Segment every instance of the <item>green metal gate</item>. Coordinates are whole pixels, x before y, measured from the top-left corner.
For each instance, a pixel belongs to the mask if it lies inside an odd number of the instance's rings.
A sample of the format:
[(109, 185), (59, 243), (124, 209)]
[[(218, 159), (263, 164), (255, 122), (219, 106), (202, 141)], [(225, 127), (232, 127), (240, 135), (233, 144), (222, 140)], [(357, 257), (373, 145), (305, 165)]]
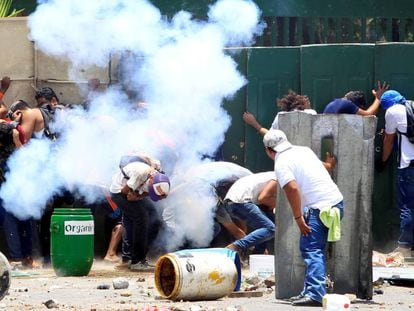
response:
[[(371, 91), (375, 86), (376, 81), (388, 81), (392, 88), (399, 90), (407, 98), (414, 98), (414, 90), (411, 86), (414, 80), (414, 73), (410, 66), (414, 57), (414, 44), (402, 43), (392, 44), (354, 44), (312, 45), (297, 47), (254, 48), (244, 49), (236, 56), (240, 71), (247, 76), (248, 83), (237, 95), (235, 99), (226, 103), (225, 107), (232, 116), (232, 124), (227, 134), (224, 148), (226, 160), (238, 163), (256, 172), (273, 169), (273, 164), (267, 157), (263, 149), (262, 138), (254, 129), (244, 124), (241, 116), (244, 111), (251, 111), (263, 126), (270, 127), (277, 110), (275, 102), (277, 98), (283, 96), (290, 89), (309, 96), (314, 109), (321, 113), (328, 102), (334, 98), (341, 97), (349, 90), (361, 90), (366, 93), (368, 105), (374, 100)], [(399, 225), (398, 213), (395, 203), (395, 178), (396, 164), (391, 162), (386, 171), (382, 173), (375, 173), (373, 199), (373, 226), (375, 247), (384, 247), (386, 242), (398, 238)], [(382, 137), (378, 134), (376, 139), (376, 157), (380, 157)], [(378, 115), (378, 133), (384, 126), (384, 114), (381, 110)]]

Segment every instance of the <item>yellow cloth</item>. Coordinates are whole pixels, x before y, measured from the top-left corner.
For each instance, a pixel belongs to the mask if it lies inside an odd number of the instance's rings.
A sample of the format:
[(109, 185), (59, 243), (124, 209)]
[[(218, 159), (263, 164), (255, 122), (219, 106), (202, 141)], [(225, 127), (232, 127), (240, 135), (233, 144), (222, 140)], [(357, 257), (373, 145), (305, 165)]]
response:
[(321, 210), (319, 215), (320, 219), (325, 226), (329, 228), (328, 235), (328, 242), (332, 242), (339, 241), (341, 236), (340, 219), (340, 211), (336, 206)]

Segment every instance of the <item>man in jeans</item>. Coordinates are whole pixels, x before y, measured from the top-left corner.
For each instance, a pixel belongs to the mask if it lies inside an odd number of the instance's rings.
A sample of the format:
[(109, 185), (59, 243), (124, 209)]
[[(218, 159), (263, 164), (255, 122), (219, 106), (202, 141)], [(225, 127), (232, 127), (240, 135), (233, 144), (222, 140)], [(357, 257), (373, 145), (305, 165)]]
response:
[(256, 252), (263, 254), (266, 248), (265, 242), (273, 238), (275, 231), (275, 225), (257, 205), (262, 205), (272, 213), (276, 203), (276, 197), (277, 183), (275, 175), (273, 171), (270, 172), (258, 173), (246, 176), (239, 179), (231, 186), (225, 197), (224, 206), (227, 211), (232, 217), (245, 222), (251, 230), (251, 232), (227, 246), (227, 248), (240, 252), (246, 251), (254, 246)]
[(388, 160), (393, 150), (395, 139), (398, 143), (397, 170), (397, 203), (400, 210), (400, 236), (398, 242), (398, 247), (394, 250), (402, 253), (404, 257), (412, 257), (412, 250), (414, 246), (414, 144), (410, 142), (405, 134), (407, 133), (407, 114), (405, 105), (406, 99), (398, 92), (394, 90), (389, 90), (382, 95), (381, 100), (381, 106), (385, 111), (385, 129), (383, 145), (382, 162), (377, 168), (383, 168)]
[(343, 197), (337, 186), (332, 180), (325, 166), (310, 148), (301, 146), (294, 146), (288, 141), (284, 132), (277, 130), (270, 130), (265, 135), (263, 140), (267, 155), (275, 161), (274, 166), (277, 179), (280, 186), (284, 191), (292, 210), (294, 219), (301, 232), (300, 241), (300, 249), (305, 265), (306, 272), (303, 291), (297, 296), (291, 298), (293, 306), (322, 306), (322, 298), (326, 293), (326, 282), (325, 249), (327, 243), (329, 228), (324, 225), (323, 216), (327, 215), (332, 218), (327, 221), (337, 225), (332, 230), (338, 234), (335, 240), (340, 239), (339, 224), (343, 214)]

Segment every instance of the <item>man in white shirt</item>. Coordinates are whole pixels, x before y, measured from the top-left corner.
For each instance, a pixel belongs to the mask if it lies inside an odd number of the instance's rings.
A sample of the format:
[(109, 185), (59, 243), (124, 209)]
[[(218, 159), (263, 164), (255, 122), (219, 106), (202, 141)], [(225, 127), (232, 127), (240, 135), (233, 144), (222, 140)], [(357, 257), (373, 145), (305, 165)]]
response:
[(127, 267), (131, 270), (140, 271), (147, 271), (153, 269), (146, 260), (148, 249), (149, 217), (149, 209), (152, 208), (152, 201), (157, 201), (166, 198), (169, 192), (170, 186), (169, 178), (165, 174), (158, 172), (155, 168), (144, 162), (136, 161), (127, 164), (123, 167), (113, 176), (112, 183), (110, 187), (111, 198), (122, 211), (122, 220), (127, 236), (127, 246), (123, 241), (122, 250), (123, 263), (119, 265), (119, 268)]
[(326, 294), (326, 284), (325, 249), (328, 236), (328, 229), (322, 222), (319, 216), (322, 210), (336, 208), (338, 218), (343, 216), (343, 196), (333, 181), (324, 165), (310, 148), (301, 146), (294, 146), (288, 141), (283, 131), (271, 129), (266, 133), (263, 140), (267, 155), (275, 161), (274, 167), (278, 183), (285, 193), (292, 210), (294, 218), (301, 232), (300, 243), (300, 250), (305, 263), (306, 272), (303, 290), (300, 295), (291, 298), (293, 306), (322, 306), (322, 297)]
[[(298, 94), (291, 90), (289, 90), (288, 94), (284, 95), (282, 98), (277, 100), (277, 104), (279, 111), (276, 115), (273, 122), (272, 121), (271, 129), (278, 129), (278, 119), (279, 115), (290, 112), (299, 111), (310, 114), (315, 115), (318, 113), (313, 109), (311, 109), (311, 104), (308, 96)], [(244, 112), (243, 119), (245, 123), (251, 126), (256, 129), (259, 134), (265, 135), (268, 129), (264, 127), (258, 122), (253, 114), (249, 112)]]
[(399, 251), (406, 257), (412, 257), (412, 249), (414, 245), (414, 221), (413, 217), (414, 213), (414, 144), (409, 141), (405, 134), (407, 133), (407, 114), (405, 105), (408, 101), (398, 92), (394, 90), (388, 90), (381, 97), (381, 106), (385, 111), (385, 129), (383, 145), (382, 162), (382, 166), (384, 166), (392, 152), (396, 136), (398, 142), (397, 196), (397, 200), (400, 211), (400, 236), (398, 242), (398, 248), (394, 251)]
[(239, 179), (231, 186), (225, 197), (224, 206), (227, 211), (232, 217), (245, 222), (251, 229), (250, 233), (239, 239), (226, 247), (239, 252), (247, 250), (253, 247), (256, 247), (256, 252), (263, 253), (265, 249), (265, 242), (273, 238), (275, 230), (275, 225), (257, 205), (265, 205), (271, 212), (275, 208), (276, 202), (277, 181), (274, 172), (270, 172), (258, 173), (246, 176)]

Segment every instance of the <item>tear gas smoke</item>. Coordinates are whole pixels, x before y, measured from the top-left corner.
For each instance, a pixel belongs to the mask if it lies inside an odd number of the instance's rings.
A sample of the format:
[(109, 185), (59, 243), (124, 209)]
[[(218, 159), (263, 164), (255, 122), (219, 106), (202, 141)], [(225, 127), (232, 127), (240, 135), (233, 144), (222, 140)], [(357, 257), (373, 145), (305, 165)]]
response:
[[(29, 17), (30, 37), (45, 54), (70, 60), (70, 76), (75, 80), (83, 80), (78, 74), (84, 69), (94, 66), (105, 67), (112, 55), (117, 54), (124, 60), (120, 67), (124, 87), (112, 86), (92, 100), (88, 111), (77, 108), (65, 110), (59, 113), (54, 127), (61, 133), (58, 141), (52, 148), (49, 142), (33, 139), (23, 148), (17, 151), (9, 162), (10, 172), (0, 194), (6, 209), (22, 219), (30, 217), (40, 218), (47, 201), (64, 187), (83, 196), (87, 202), (93, 202), (102, 197), (99, 186), (109, 187), (112, 175), (116, 172), (120, 156), (132, 149), (144, 151), (161, 160), (164, 167), (168, 167), (172, 183), (190, 167), (200, 163), (203, 155), (212, 155), (223, 142), (225, 133), (230, 125), (230, 116), (222, 107), (223, 99), (230, 98), (247, 82), (238, 71), (236, 63), (224, 49), (230, 46), (244, 46), (252, 43), (255, 36), (263, 31), (264, 25), (260, 21), (260, 10), (252, 1), (238, 0), (222, 0), (209, 7), (208, 21), (196, 21), (189, 12), (180, 11), (169, 21), (162, 17), (160, 11), (149, 2), (144, 0), (88, 1), (66, 0), (50, 0), (39, 5), (34, 13)], [(200, 190), (199, 199), (184, 206), (188, 217), (182, 221), (189, 221), (193, 227), (177, 226), (189, 232), (186, 236), (200, 246), (207, 244), (212, 235), (213, 212), (209, 203), (203, 212), (200, 202), (211, 202), (211, 193)], [(126, 96), (131, 91), (147, 103), (144, 114), (136, 109), (136, 99)], [(173, 195), (162, 202), (180, 209), (182, 200)], [(207, 227), (206, 231), (198, 230), (202, 226)]]

